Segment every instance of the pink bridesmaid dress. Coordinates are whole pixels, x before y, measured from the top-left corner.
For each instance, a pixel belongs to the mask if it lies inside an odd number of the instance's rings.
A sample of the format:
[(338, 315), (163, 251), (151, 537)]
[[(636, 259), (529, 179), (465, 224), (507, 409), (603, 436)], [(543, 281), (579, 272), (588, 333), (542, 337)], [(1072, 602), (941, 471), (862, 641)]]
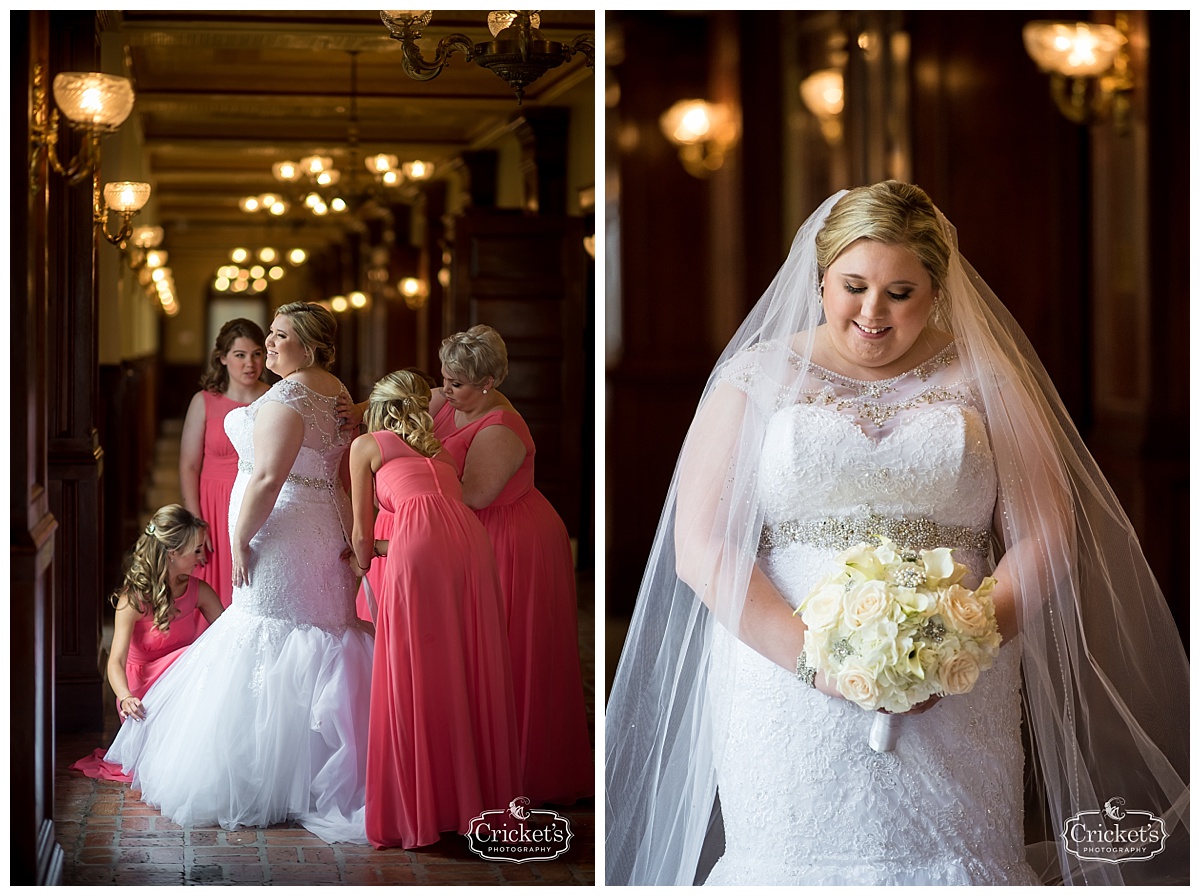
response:
[[(145, 613), (135, 622), (126, 660), (126, 675), (130, 694), (141, 699), (154, 682), (197, 638), (206, 622), (198, 607), (199, 578), (192, 576), (184, 593), (174, 604), (178, 612), (171, 621), (167, 631), (161, 631), (154, 627), (153, 614)], [(131, 783), (133, 777), (123, 773), (120, 765), (103, 761), (108, 749), (98, 748), (92, 754), (77, 761), (70, 767), (90, 777)]]
[(206, 390), (203, 392), (205, 409), (205, 424), (203, 458), (199, 481), (199, 495), (201, 516), (208, 524), (213, 553), (208, 556), (206, 565), (197, 569), (197, 574), (216, 591), (224, 608), (230, 605), (233, 591), (230, 538), (228, 517), (231, 492), (237, 475), (238, 456), (224, 429), (224, 420), (230, 410), (247, 406), (223, 395)]
[(534, 443), (522, 416), (501, 407), (456, 430), (452, 405), (443, 405), (435, 419), (435, 433), (462, 471), (472, 439), (486, 426), (505, 425), (519, 437), (527, 450), (523, 463), (491, 505), (476, 512), (492, 540), (506, 605), (509, 645), (513, 668), (525, 794), (534, 803), (570, 804), (594, 793), (594, 767), (589, 737), (578, 647), (577, 609), (574, 566), (566, 526), (547, 499), (534, 486)]
[[(393, 517), (392, 511), (378, 506), (373, 533), (375, 540), (390, 540), (391, 536)], [(372, 591), (378, 601), (381, 590), (386, 557), (375, 557), (365, 577)], [(408, 457), (408, 453), (401, 452), (396, 442), (410, 452), (403, 440), (376, 439), (382, 454), (382, 459), (384, 463), (402, 456)], [(357, 598), (357, 614), (359, 618), (371, 622), (375, 621), (370, 609), (365, 587), (360, 587)]]
[(452, 464), (422, 457), (391, 431), (372, 433), (387, 460), (374, 476), (380, 512), (392, 513), (389, 550), (379, 578), (378, 616), (370, 695), (365, 814), (367, 840), (378, 849), (397, 846), (409, 849), (435, 843), (445, 831), (467, 832), (471, 820), (486, 810), (503, 809), (521, 793), (517, 728), (501, 590), (487, 533), (462, 500), (461, 487)]

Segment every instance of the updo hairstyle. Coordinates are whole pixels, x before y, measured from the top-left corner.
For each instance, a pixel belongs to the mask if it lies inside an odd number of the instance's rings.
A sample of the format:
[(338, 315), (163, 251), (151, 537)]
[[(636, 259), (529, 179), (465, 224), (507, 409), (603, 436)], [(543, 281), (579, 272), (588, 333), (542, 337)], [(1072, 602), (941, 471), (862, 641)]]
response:
[(333, 364), (336, 353), (335, 340), (337, 329), (337, 323), (333, 313), (320, 304), (308, 302), (293, 302), (276, 309), (276, 314), (288, 317), (305, 352), (312, 359), (311, 363), (328, 370)]
[(369, 432), (389, 430), (399, 435), (411, 447), (425, 457), (434, 457), (441, 449), (441, 443), (433, 434), (434, 421), (429, 413), (431, 390), (421, 373), (401, 369), (387, 375), (376, 383), (370, 395), (364, 419)]
[(493, 378), (495, 388), (499, 386), (508, 375), (508, 362), (506, 346), (499, 333), (492, 327), (480, 324), (464, 332), (455, 333), (443, 340), (439, 352), (439, 358), (449, 371), (474, 385), (480, 385), (488, 376)]
[(822, 279), (828, 267), (856, 240), (865, 239), (909, 249), (918, 258), (929, 274), (935, 291), (940, 290), (947, 276), (951, 247), (932, 201), (920, 187), (892, 180), (853, 189), (835, 203), (815, 239), (819, 275)]

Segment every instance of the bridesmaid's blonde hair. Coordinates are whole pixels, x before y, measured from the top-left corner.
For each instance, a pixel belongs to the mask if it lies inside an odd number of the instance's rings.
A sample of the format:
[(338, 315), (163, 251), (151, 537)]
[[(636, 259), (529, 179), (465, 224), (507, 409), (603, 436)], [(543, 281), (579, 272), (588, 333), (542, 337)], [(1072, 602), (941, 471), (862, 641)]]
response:
[(170, 579), (168, 551), (184, 552), (193, 551), (204, 538), (209, 525), (181, 505), (173, 504), (162, 507), (155, 513), (128, 556), (122, 584), (110, 597), (113, 607), (119, 607), (122, 598), (139, 613), (152, 612), (155, 629), (168, 631), (174, 604)]
[(419, 372), (400, 370), (387, 375), (377, 382), (371, 392), (365, 418), (368, 431), (373, 432), (385, 429), (396, 433), (411, 447), (424, 456), (433, 458), (441, 449), (441, 443), (433, 434), (433, 420), (429, 412), (431, 391), (427, 382)]

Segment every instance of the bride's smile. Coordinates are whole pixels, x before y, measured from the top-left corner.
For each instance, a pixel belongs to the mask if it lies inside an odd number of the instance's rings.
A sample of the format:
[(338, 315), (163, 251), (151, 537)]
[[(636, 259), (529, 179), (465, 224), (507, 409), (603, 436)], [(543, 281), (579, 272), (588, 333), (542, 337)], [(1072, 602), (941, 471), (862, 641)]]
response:
[(921, 356), (937, 350), (921, 339), (932, 312), (935, 293), (930, 275), (915, 254), (905, 247), (860, 238), (836, 258), (824, 275), (822, 302), (826, 319), (826, 363), (847, 375), (862, 379), (887, 378), (905, 371), (926, 358)]

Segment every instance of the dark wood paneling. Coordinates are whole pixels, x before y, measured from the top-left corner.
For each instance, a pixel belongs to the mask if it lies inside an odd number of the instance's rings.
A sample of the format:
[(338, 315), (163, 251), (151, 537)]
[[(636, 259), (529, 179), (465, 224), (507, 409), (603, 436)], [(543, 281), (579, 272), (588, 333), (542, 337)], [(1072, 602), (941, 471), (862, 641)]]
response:
[[(54, 670), (53, 563), (57, 522), (49, 510), (46, 407), (47, 382), (46, 193), (26, 190), (30, 175), (29, 123), (32, 66), (49, 64), (49, 13), (18, 11), (11, 13), (10, 94), (10, 183), (15, 186), (10, 207), (11, 382), (10, 433), (10, 732), (10, 885), (55, 885), (62, 882), (63, 852), (57, 844), (53, 817), (54, 751)], [(44, 183), (48, 166), (39, 163), (34, 174)]]
[(578, 218), (471, 209), (454, 222), (453, 316), (447, 330), (460, 331), (480, 322), (495, 327), (506, 342), (510, 372), (501, 389), (527, 421), (537, 447), (535, 470), (537, 485), (561, 515), (571, 536), (580, 537), (581, 418), (591, 406), (591, 396), (584, 394), (585, 339), (589, 331), (584, 322), (584, 257), (582, 220)]

